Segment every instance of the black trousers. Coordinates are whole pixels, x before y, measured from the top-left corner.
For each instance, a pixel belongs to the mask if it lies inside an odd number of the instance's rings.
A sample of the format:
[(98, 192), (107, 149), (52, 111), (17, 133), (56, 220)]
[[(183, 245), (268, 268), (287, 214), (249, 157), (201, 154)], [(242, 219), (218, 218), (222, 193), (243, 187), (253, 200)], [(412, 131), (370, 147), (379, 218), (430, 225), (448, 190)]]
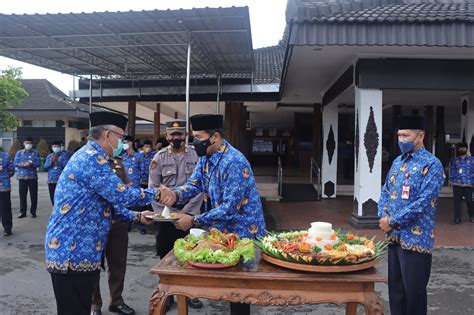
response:
[[(125, 304), (121, 293), (123, 292), (127, 261), (128, 244), (129, 240), (127, 227), (127, 224), (121, 223), (113, 223), (110, 230), (105, 251), (105, 256), (107, 260), (108, 272), (108, 282), (111, 300), (110, 303), (111, 306), (119, 306)], [(102, 306), (102, 299), (100, 289), (100, 282), (98, 277), (93, 291), (92, 306), (92, 310), (100, 310)]]
[(430, 277), (432, 257), (430, 254), (424, 254), (412, 251), (402, 249), (399, 245), (389, 245), (388, 256), (388, 277), (389, 297), (390, 309), (392, 315), (422, 315), (427, 314), (427, 293), (426, 288)]
[(51, 273), (52, 283), (57, 305), (57, 315), (89, 315), (91, 311), (91, 306), (93, 289), (99, 275), (98, 270), (97, 272), (77, 273), (69, 273), (65, 274), (55, 273)]
[(473, 195), (474, 191), (473, 187), (465, 187), (461, 186), (453, 185), (454, 203), (454, 220), (461, 220), (462, 216), (461, 211), (462, 196), (463, 197), (467, 200), (466, 201), (470, 218), (474, 218), (474, 197)]
[(48, 183), (49, 194), (52, 205), (54, 206), (54, 194), (56, 189), (56, 185), (58, 184), (55, 183)]
[(2, 222), (3, 227), (5, 232), (11, 232), (12, 228), (12, 218), (11, 197), (11, 192), (0, 192), (0, 215)]
[(177, 239), (185, 237), (188, 233), (187, 231), (183, 231), (176, 228), (173, 224), (168, 222), (159, 223), (159, 229), (156, 235), (156, 251), (158, 256), (162, 259), (169, 251), (173, 249), (174, 243)]
[(21, 214), (26, 214), (27, 210), (27, 198), (28, 190), (30, 193), (30, 199), (31, 203), (30, 214), (36, 214), (37, 207), (38, 185), (38, 179), (20, 179), (19, 182), (20, 207)]

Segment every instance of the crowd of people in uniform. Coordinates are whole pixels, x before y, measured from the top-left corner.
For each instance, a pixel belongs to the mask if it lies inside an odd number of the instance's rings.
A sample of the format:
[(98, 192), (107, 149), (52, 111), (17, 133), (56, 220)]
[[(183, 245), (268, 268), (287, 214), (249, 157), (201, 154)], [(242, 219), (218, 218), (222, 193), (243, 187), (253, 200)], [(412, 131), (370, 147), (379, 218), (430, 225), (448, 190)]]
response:
[[(166, 139), (160, 138), (153, 148), (152, 141), (145, 141), (140, 151), (135, 138), (124, 134), (128, 119), (116, 113), (100, 112), (90, 114), (91, 126), (87, 143), (71, 156), (60, 141), (52, 142), (52, 153), (47, 156), (44, 167), (48, 172), (48, 187), (53, 208), (47, 227), (45, 243), (47, 269), (51, 276), (58, 314), (101, 314), (102, 301), (99, 285), (99, 273), (107, 261), (110, 297), (109, 312), (123, 314), (135, 314), (133, 308), (127, 305), (122, 296), (126, 270), (129, 223), (138, 222), (141, 233), (146, 234), (145, 226), (152, 223), (145, 216), (160, 212), (167, 206), (179, 220), (172, 223), (159, 223), (156, 238), (156, 253), (161, 259), (171, 250), (176, 239), (184, 237), (192, 227), (213, 228), (254, 239), (266, 232), (262, 207), (251, 166), (247, 159), (225, 139), (222, 115), (197, 115), (190, 118), (194, 139), (191, 145), (186, 145), (186, 121), (172, 120), (166, 124)], [(424, 148), (424, 118), (419, 116), (401, 116), (398, 135), (401, 155), (395, 159), (385, 181), (378, 206), (380, 228), (385, 232), (390, 243), (388, 253), (389, 295), (391, 314), (426, 314), (427, 306), (426, 290), (431, 268), (431, 256), (434, 244), (435, 214), (439, 192), (445, 181), (444, 169), (440, 161)], [(0, 210), (5, 237), (12, 234), (11, 192), (10, 179), (15, 173), (19, 181), (20, 203), (20, 218), (26, 217), (28, 191), (31, 199), (30, 215), (36, 217), (37, 203), (39, 155), (33, 148), (33, 139), (27, 138), (24, 142), (24, 149), (17, 152), (14, 158), (0, 151)], [(474, 159), (468, 155), (467, 144), (458, 144), (458, 156), (451, 162), (450, 181), (453, 187), (455, 207), (453, 224), (461, 224), (461, 198), (467, 201), (470, 222), (474, 223)], [(231, 314), (250, 314), (249, 304), (230, 303)], [(199, 308), (203, 305), (197, 298), (189, 301), (191, 307)]]

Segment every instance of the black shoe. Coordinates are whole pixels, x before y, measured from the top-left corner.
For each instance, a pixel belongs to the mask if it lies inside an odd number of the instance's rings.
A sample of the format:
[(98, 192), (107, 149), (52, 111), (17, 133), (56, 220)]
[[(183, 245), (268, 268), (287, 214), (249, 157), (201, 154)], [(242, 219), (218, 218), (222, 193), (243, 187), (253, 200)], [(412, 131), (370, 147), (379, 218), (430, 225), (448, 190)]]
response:
[(141, 236), (142, 235), (146, 235), (147, 233), (148, 232), (144, 229), (140, 231)]
[(26, 216), (27, 215), (23, 213), (19, 215), (18, 218), (25, 218)]
[(32, 219), (33, 218), (36, 218), (37, 217), (36, 214), (31, 214)]
[(461, 224), (462, 223), (460, 219), (456, 219), (454, 220), (449, 224), (454, 225)]
[(189, 299), (188, 302), (188, 306), (194, 309), (199, 309), (203, 307), (203, 303), (198, 299), (196, 298), (192, 298), (194, 299)]
[(91, 311), (90, 315), (102, 315), (102, 314), (101, 310), (95, 310)]
[(113, 313), (116, 313), (126, 315), (135, 315), (135, 310), (130, 307), (124, 303), (124, 304), (117, 306), (109, 306), (109, 311)]
[(11, 236), (12, 234), (12, 232), (10, 231), (5, 231), (3, 234), (3, 236), (8, 237), (6, 236)]

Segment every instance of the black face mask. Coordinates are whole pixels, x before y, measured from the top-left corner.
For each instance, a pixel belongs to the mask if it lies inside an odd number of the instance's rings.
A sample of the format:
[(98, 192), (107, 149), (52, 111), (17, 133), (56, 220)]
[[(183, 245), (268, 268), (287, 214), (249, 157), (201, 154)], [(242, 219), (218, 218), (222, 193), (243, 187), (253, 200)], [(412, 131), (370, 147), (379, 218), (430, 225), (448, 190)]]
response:
[(210, 142), (210, 138), (200, 141), (196, 138), (194, 138), (193, 143), (194, 146), (197, 154), (199, 157), (206, 156), (207, 154), (207, 148), (213, 144), (215, 144)]
[(181, 147), (183, 145), (183, 141), (180, 139), (175, 139), (170, 141), (173, 147), (177, 149)]

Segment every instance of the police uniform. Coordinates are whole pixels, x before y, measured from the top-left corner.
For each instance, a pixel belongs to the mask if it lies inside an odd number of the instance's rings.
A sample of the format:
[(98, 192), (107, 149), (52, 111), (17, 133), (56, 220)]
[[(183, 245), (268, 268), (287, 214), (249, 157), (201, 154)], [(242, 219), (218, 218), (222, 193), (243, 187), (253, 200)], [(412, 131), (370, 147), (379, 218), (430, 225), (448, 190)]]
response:
[[(463, 157), (459, 156), (452, 160), (450, 170), (450, 181), (452, 185), (454, 198), (454, 219), (452, 224), (458, 224), (462, 222), (461, 217), (461, 206), (462, 198), (464, 197), (466, 201), (470, 218), (470, 222), (474, 224), (474, 157), (467, 155)], [(465, 149), (467, 154), (468, 145), (464, 143), (458, 146), (458, 149)]]
[(12, 220), (11, 197), (11, 186), (10, 179), (14, 174), (15, 169), (14, 168), (13, 159), (5, 152), (0, 152), (0, 216), (2, 220), (2, 224), (4, 229), (4, 236), (8, 236), (11, 235), (12, 227)]
[[(194, 149), (188, 146), (185, 147), (180, 151), (173, 150), (173, 143), (162, 149), (155, 156), (150, 166), (149, 179), (149, 187), (158, 187), (162, 184), (170, 188), (174, 188), (185, 183), (192, 174), (195, 168), (198, 158)], [(156, 243), (157, 255), (163, 258), (173, 247), (175, 241), (179, 238), (184, 237), (187, 233), (183, 231), (176, 229), (172, 223), (161, 223), (156, 238)], [(187, 202), (179, 204), (176, 208), (171, 208), (171, 211), (178, 211), (195, 215), (199, 214), (203, 200), (203, 194), (197, 194)], [(166, 131), (170, 134), (177, 132), (185, 134), (185, 121), (179, 120), (174, 120), (166, 123)], [(163, 210), (163, 205), (154, 202), (152, 204), (154, 212), (161, 213)]]
[[(441, 161), (422, 147), (414, 152), (408, 152), (397, 157), (394, 161), (384, 184), (378, 206), (378, 214), (381, 219), (387, 217), (392, 230), (386, 235), (390, 243), (388, 253), (388, 276), (389, 294), (391, 314), (395, 315), (426, 314), (427, 310), (427, 296), (426, 287), (428, 283), (431, 269), (431, 255), (434, 243), (435, 215), (439, 193), (444, 182), (444, 172)], [(399, 129), (424, 130), (424, 119), (419, 116), (405, 116), (400, 118)]]
[[(134, 310), (126, 305), (122, 296), (124, 285), (127, 261), (127, 256), (129, 239), (128, 234), (128, 225), (118, 221), (112, 221), (112, 222), (105, 249), (105, 258), (107, 259), (108, 275), (108, 281), (110, 296), (110, 307), (114, 308), (126, 306), (130, 310), (129, 314), (133, 314)], [(120, 157), (117, 157), (109, 160), (109, 164), (114, 172), (126, 185), (130, 185), (130, 182), (127, 176), (127, 172)], [(100, 289), (100, 282), (98, 277), (93, 291), (92, 304), (92, 310), (95, 311), (100, 310), (102, 306), (102, 299)]]
[[(17, 152), (14, 161), (14, 165), (16, 169), (16, 175), (19, 182), (20, 208), (20, 217), (26, 216), (27, 208), (27, 196), (29, 190), (30, 196), (31, 205), (30, 212), (32, 216), (36, 216), (38, 189), (38, 179), (37, 170), (40, 166), (40, 157), (38, 151), (32, 149), (28, 150), (24, 149)], [(31, 163), (27, 167), (26, 163)]]
[[(126, 186), (113, 172), (108, 163), (108, 157), (103, 148), (93, 140), (89, 142), (73, 155), (61, 174), (56, 188), (55, 203), (47, 227), (45, 239), (45, 246), (46, 266), (51, 275), (53, 287), (56, 299), (58, 314), (82, 314), (90, 311), (91, 307), (93, 289), (97, 279), (104, 248), (107, 242), (112, 219), (127, 222), (140, 220), (140, 213), (130, 211), (125, 207), (130, 207), (149, 204), (154, 200), (159, 198), (159, 189), (143, 189)], [(98, 112), (90, 114), (92, 126), (113, 125), (124, 129), (128, 121), (124, 116), (109, 112)]]
[[(216, 228), (224, 232), (235, 233), (241, 237), (256, 238), (265, 234), (265, 225), (262, 206), (253, 173), (250, 164), (243, 154), (236, 149), (228, 142), (224, 141), (217, 151), (208, 157), (203, 144), (207, 139), (200, 141), (195, 138), (193, 143), (200, 158), (193, 173), (186, 183), (173, 190), (177, 196), (177, 203), (184, 202), (203, 192), (206, 209), (204, 213), (194, 216), (193, 221), (194, 226), (209, 228)], [(223, 128), (223, 117), (219, 115), (194, 115), (190, 120), (194, 131), (214, 130)], [(250, 304), (230, 303), (231, 314), (250, 314)]]
[[(69, 153), (65, 151), (60, 151), (57, 153), (50, 153), (47, 157), (44, 165), (44, 169), (48, 171), (48, 177), (47, 184), (48, 182), (49, 193), (51, 202), (54, 206), (54, 196), (56, 185), (62, 171), (66, 165), (70, 157)], [(59, 145), (59, 141), (58, 143), (53, 143), (53, 145)]]

